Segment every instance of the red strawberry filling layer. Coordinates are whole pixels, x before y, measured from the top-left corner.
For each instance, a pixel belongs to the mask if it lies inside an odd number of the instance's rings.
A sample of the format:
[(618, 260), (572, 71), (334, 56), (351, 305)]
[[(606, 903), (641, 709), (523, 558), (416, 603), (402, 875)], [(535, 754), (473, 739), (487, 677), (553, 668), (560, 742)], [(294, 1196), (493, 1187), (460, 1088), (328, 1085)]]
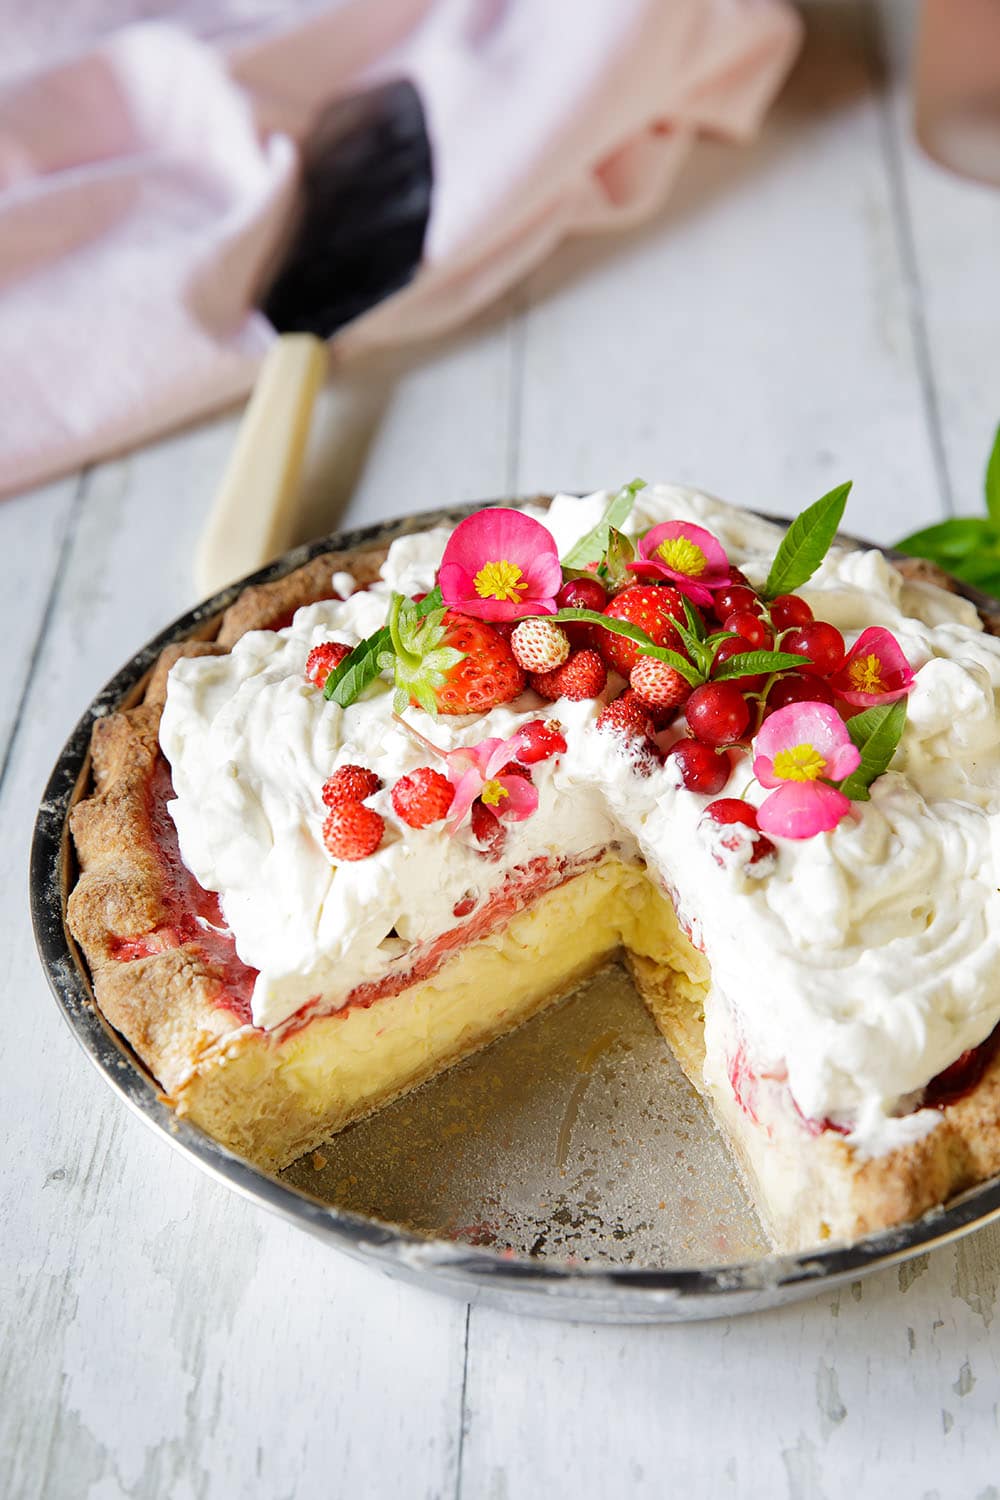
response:
[[(969, 1093), (980, 1083), (991, 1062), (1000, 1052), (1000, 1024), (981, 1044), (962, 1053), (956, 1061), (932, 1079), (925, 1088), (918, 1108), (943, 1109)], [(757, 1073), (748, 1065), (745, 1046), (740, 1043), (729, 1062), (728, 1075), (733, 1094), (742, 1111), (756, 1124), (760, 1124), (759, 1112), (759, 1091), (762, 1085), (773, 1084), (785, 1089), (794, 1111), (808, 1133), (815, 1136), (828, 1131), (843, 1135), (851, 1133), (848, 1127), (828, 1119), (819, 1120), (806, 1116), (789, 1090), (785, 1073)]]
[[(181, 860), (176, 829), (166, 805), (174, 796), (169, 765), (160, 756), (149, 782), (147, 807), (152, 842), (161, 863), (167, 920), (145, 935), (113, 940), (112, 956), (122, 962), (145, 958), (188, 943), (198, 948), (220, 978), (214, 1003), (232, 1012), (242, 1024), (252, 1025), (251, 999), (257, 972), (238, 959), (233, 935), (224, 922), (217, 895), (204, 890)], [(573, 860), (552, 860), (541, 856), (511, 871), (500, 887), (480, 902), (472, 891), (455, 903), (454, 916), (469, 919), (414, 950), (412, 964), (379, 980), (358, 985), (335, 1014), (346, 1014), (350, 1008), (367, 1008), (382, 998), (397, 994), (413, 983), (428, 977), (455, 951), (501, 927), (543, 893), (562, 884), (599, 859), (599, 854)], [(320, 996), (308, 1001), (281, 1029), (282, 1036), (293, 1032), (324, 1012)]]

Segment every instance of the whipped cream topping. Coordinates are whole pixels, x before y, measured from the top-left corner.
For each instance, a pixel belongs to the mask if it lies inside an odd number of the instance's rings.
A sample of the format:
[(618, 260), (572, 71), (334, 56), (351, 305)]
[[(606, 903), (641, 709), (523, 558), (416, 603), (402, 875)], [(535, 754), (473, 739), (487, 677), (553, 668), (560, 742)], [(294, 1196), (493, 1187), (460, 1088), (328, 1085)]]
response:
[[(302, 608), (286, 630), (250, 632), (226, 656), (183, 659), (172, 669), (160, 733), (177, 797), (170, 805), (185, 863), (204, 887), (218, 893), (241, 960), (260, 971), (253, 997), (254, 1024), (272, 1030), (318, 995), (327, 1010), (343, 1004), (356, 985), (411, 966), (414, 948), (459, 925), (454, 906), (486, 896), (510, 870), (540, 856), (571, 861), (617, 845), (626, 859), (639, 854), (678, 903), (680, 917), (709, 957), (714, 995), (706, 1010), (707, 1052), (719, 1062), (737, 1035), (759, 1076), (782, 1079), (804, 1119), (842, 1124), (859, 1150), (874, 1154), (926, 1133), (940, 1118), (935, 1110), (906, 1111), (930, 1078), (987, 1037), (1000, 1020), (1000, 642), (986, 634), (972, 605), (931, 585), (906, 583), (879, 552), (833, 549), (802, 593), (817, 616), (838, 625), (850, 644), (870, 624), (893, 631), (916, 672), (904, 737), (891, 769), (833, 832), (798, 842), (777, 839), (778, 855), (759, 871), (736, 857), (718, 863), (698, 821), (709, 799), (684, 790), (669, 772), (637, 777), (615, 737), (595, 730), (599, 702), (546, 704), (531, 692), (486, 716), (429, 718), (417, 708), (406, 711), (414, 724), (444, 749), (512, 733), (518, 724), (537, 717), (559, 717), (569, 745), (565, 756), (533, 766), (539, 810), (522, 823), (508, 823), (501, 861), (485, 861), (467, 833), (409, 829), (395, 817), (388, 792), (395, 781), (430, 757), (391, 717), (391, 689), (379, 681), (345, 711), (327, 701), (303, 676), (309, 649), (330, 638), (354, 644), (384, 623), (391, 592), (429, 590), (450, 532), (439, 527), (394, 541), (379, 581), (366, 591)], [(641, 490), (628, 528), (633, 534), (666, 519), (690, 520), (711, 530), (752, 582), (763, 583), (781, 530), (691, 489), (659, 485)], [(386, 788), (370, 801), (387, 821), (383, 845), (363, 861), (335, 864), (323, 847), (321, 787), (337, 765), (370, 765)], [(602, 491), (585, 499), (558, 495), (547, 512), (526, 507), (550, 528), (561, 554), (598, 520), (610, 496)], [(762, 800), (747, 760), (738, 763), (727, 794)]]

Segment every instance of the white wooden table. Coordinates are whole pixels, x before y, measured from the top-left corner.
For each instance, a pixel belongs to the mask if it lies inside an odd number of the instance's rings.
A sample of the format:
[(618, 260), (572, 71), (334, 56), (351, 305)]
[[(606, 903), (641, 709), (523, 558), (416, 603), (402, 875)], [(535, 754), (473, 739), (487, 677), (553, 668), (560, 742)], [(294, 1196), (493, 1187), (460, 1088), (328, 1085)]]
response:
[[(27, 925), (26, 858), (33, 813), (52, 759), (90, 695), (137, 645), (193, 601), (191, 549), (233, 436), (235, 417), (206, 425), (0, 506), (0, 590), (6, 606), (0, 706), (3, 940), (0, 1201), (0, 1491), (10, 1497), (117, 1497), (510, 1496), (980, 1496), (1000, 1495), (1000, 1228), (830, 1296), (745, 1320), (646, 1330), (551, 1325), (466, 1307), (386, 1281), (205, 1179), (123, 1109), (79, 1054), (46, 990)], [(1000, 408), (998, 277), (1000, 196), (942, 174), (910, 144), (905, 86), (909, 8), (864, 4), (811, 10), (807, 51), (761, 142), (747, 151), (704, 145), (662, 219), (625, 242), (574, 246), (474, 330), (407, 361), (394, 383), (384, 367), (355, 378), (358, 403), (384, 409), (357, 476), (316, 469), (309, 512), (312, 531), (485, 495), (614, 484), (635, 474), (693, 481), (749, 505), (791, 512), (845, 476), (857, 482), (848, 524), (880, 540), (980, 501), (982, 463)]]

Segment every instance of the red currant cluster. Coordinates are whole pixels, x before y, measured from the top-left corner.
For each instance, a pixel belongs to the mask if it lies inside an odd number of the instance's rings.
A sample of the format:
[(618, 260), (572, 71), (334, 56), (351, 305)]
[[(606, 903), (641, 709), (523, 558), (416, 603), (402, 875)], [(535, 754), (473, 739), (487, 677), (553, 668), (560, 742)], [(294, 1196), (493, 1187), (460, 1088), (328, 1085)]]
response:
[[(637, 641), (590, 623), (563, 623), (573, 651), (599, 652), (607, 665), (628, 680), (628, 689), (599, 715), (599, 727), (650, 739), (683, 712), (688, 732), (667, 751), (685, 788), (715, 797), (728, 783), (732, 768), (730, 749), (745, 748), (767, 715), (794, 702), (817, 701), (833, 705), (835, 696), (828, 680), (843, 664), (847, 646), (836, 627), (815, 619), (808, 603), (797, 594), (780, 595), (768, 604), (735, 568), (726, 586), (713, 594), (711, 606), (699, 611), (668, 583), (633, 583), (610, 598), (597, 578), (579, 578), (566, 583), (556, 599), (559, 609), (584, 609), (641, 629), (655, 647), (666, 648), (690, 660), (684, 642), (685, 626), (696, 625), (712, 660), (705, 679), (694, 686), (680, 670), (644, 651)], [(798, 668), (733, 675), (732, 661), (745, 654), (776, 651), (804, 658)]]
[(731, 585), (713, 595), (712, 616), (704, 622), (710, 630), (714, 624), (728, 635), (716, 648), (712, 666), (713, 675), (735, 658), (752, 651), (779, 651), (807, 658), (800, 667), (771, 674), (752, 673), (742, 677), (704, 683), (692, 690), (683, 706), (690, 737), (679, 740), (670, 752), (676, 759), (683, 786), (713, 796), (726, 785), (731, 770), (728, 756), (715, 753), (727, 746), (743, 746), (769, 714), (794, 702), (817, 701), (833, 705), (834, 693), (826, 679), (842, 666), (847, 649), (842, 634), (832, 624), (815, 620), (808, 602), (794, 594), (781, 595), (767, 605), (738, 570), (733, 570)]

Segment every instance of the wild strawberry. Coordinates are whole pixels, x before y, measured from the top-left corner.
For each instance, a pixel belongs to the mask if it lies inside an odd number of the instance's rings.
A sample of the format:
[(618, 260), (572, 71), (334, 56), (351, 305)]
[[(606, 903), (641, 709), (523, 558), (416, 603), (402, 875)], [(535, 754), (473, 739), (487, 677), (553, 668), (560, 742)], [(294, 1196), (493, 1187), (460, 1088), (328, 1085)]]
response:
[(569, 655), (570, 645), (565, 632), (557, 625), (541, 619), (530, 619), (519, 622), (511, 637), (511, 649), (519, 665), (527, 672), (542, 673), (551, 671), (562, 665)]
[(706, 832), (715, 862), (724, 868), (758, 865), (764, 859), (776, 852), (774, 844), (758, 830), (756, 810), (746, 802), (733, 798), (715, 800), (706, 807), (699, 824)]
[(485, 857), (494, 860), (499, 859), (506, 836), (506, 831), (498, 818), (478, 797), (472, 804), (470, 820), (472, 833)]
[(392, 789), (391, 798), (393, 807), (399, 817), (412, 828), (421, 829), (444, 818), (447, 814), (453, 802), (454, 790), (447, 777), (431, 767), (420, 767), (408, 775), (401, 778)]
[(599, 730), (618, 733), (628, 737), (638, 736), (647, 737), (651, 735), (654, 727), (649, 713), (632, 690), (628, 690), (603, 708), (597, 718), (597, 726)]
[(324, 688), (328, 676), (350, 653), (351, 647), (337, 642), (325, 642), (311, 650), (307, 658), (305, 673), (306, 678), (320, 688)]
[(530, 675), (530, 685), (543, 697), (551, 701), (563, 696), (572, 701), (580, 701), (597, 697), (606, 685), (607, 671), (604, 661), (598, 653), (590, 648), (573, 652), (565, 663), (551, 672)]
[(639, 703), (651, 713), (660, 714), (677, 708), (686, 701), (692, 691), (691, 684), (675, 669), (653, 657), (641, 656), (630, 673), (629, 681)]
[(383, 836), (385, 825), (381, 816), (372, 809), (357, 801), (340, 802), (331, 809), (323, 825), (323, 837), (325, 846), (332, 857), (340, 861), (356, 861), (366, 858), (378, 848)]
[[(672, 621), (686, 619), (679, 591), (667, 585), (630, 585), (612, 599), (602, 613), (608, 617), (626, 622), (642, 629), (657, 646), (679, 649), (680, 640)], [(600, 649), (605, 661), (623, 676), (628, 677), (640, 654), (641, 646), (625, 637), (601, 629)]]
[(377, 792), (383, 786), (380, 778), (370, 769), (356, 765), (348, 764), (337, 769), (325, 783), (322, 789), (322, 800), (329, 809), (343, 802), (360, 802)]
[(440, 645), (463, 653), (463, 658), (445, 672), (442, 685), (431, 688), (439, 712), (443, 714), (482, 714), (517, 697), (525, 688), (525, 675), (515, 659), (509, 643), (486, 622), (449, 611), (444, 620), (445, 630)]
[(523, 724), (517, 732), (516, 738), (518, 742), (517, 758), (523, 765), (531, 765), (567, 751), (567, 744), (562, 732), (562, 727), (558, 720), (553, 719), (547, 720), (536, 719)]

